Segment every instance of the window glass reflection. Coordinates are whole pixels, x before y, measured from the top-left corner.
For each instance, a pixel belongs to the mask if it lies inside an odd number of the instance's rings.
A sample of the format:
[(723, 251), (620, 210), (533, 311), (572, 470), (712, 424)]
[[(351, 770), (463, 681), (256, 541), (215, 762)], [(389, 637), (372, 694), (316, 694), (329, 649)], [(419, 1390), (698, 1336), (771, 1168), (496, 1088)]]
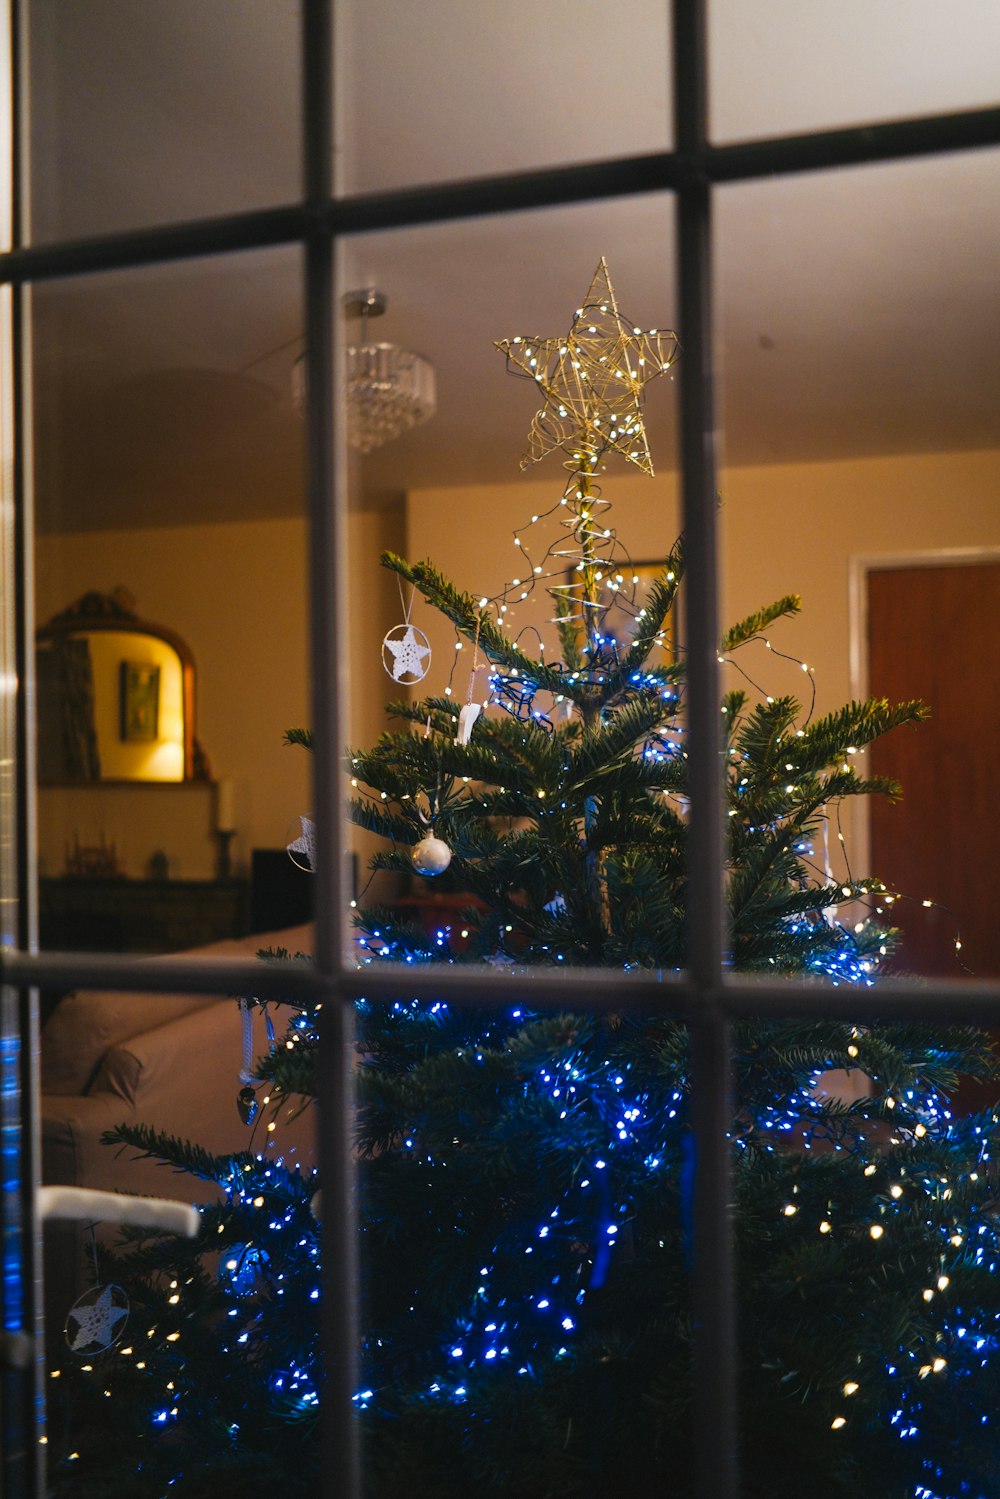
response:
[(209, 7), (192, 0), (145, 4), (134, 0), (91, 0), (85, 7), (61, 4), (58, 0), (33, 0), (26, 6), (30, 133), (30, 234), (34, 243), (79, 238), (288, 203), (301, 195), (300, 92), (301, 25), (298, 0), (220, 0)]
[[(975, 708), (988, 672), (992, 636), (973, 620), (990, 615), (977, 579), (1000, 545), (994, 494), (997, 476), (994, 405), (1000, 391), (990, 262), (996, 227), (997, 153), (980, 152), (722, 189), (718, 198), (718, 247), (726, 464), (721, 476), (725, 613), (737, 617), (771, 596), (800, 595), (801, 614), (773, 627), (742, 658), (750, 683), (726, 666), (726, 685), (746, 689), (754, 700), (798, 698), (804, 706), (775, 770), (798, 775), (797, 740), (815, 693), (814, 721), (866, 696), (923, 703), (930, 718), (864, 742), (847, 736), (842, 759), (862, 782), (878, 776), (902, 784), (901, 800), (875, 794), (834, 799), (803, 850), (818, 876), (852, 892), (830, 917), (865, 941), (881, 924), (905, 928), (899, 951), (879, 941), (870, 955), (892, 972), (988, 977), (1000, 971), (982, 884), (965, 851), (972, 826), (991, 844), (995, 822)], [(884, 881), (887, 895), (855, 899), (865, 876)], [(963, 786), (963, 811), (950, 802), (949, 786)], [(981, 609), (962, 609), (975, 596)]]
[(1000, 44), (1000, 17), (990, 0), (957, 0), (945, 9), (934, 0), (887, 0), (874, 7), (861, 0), (844, 0), (835, 7), (796, 0), (761, 0), (749, 7), (736, 0), (709, 0), (710, 130), (715, 141), (796, 134), (891, 119), (991, 107), (996, 103), (996, 81), (992, 61)]
[[(380, 574), (388, 622), (380, 642), (369, 641), (369, 662), (380, 645), (382, 666), (371, 698), (395, 704), (392, 737), (352, 746), (356, 822), (381, 840), (358, 897), (365, 957), (679, 967), (683, 951), (684, 759), (678, 751), (683, 655), (673, 611), (683, 566), (674, 541), (673, 378), (679, 347), (660, 259), (669, 240), (670, 209), (664, 200), (635, 201), (366, 239), (350, 248), (390, 300), (384, 323), (430, 359), (438, 385), (438, 410), (429, 420), (359, 460), (355, 485), (376, 497), (390, 473), (408, 483), (402, 545), (354, 585), (362, 596)], [(626, 870), (618, 823), (631, 812), (643, 819), (666, 864), (660, 926), (645, 922), (638, 875)], [(605, 246), (583, 261), (583, 243)]]
[(669, 7), (661, 0), (631, 0), (626, 14), (613, 15), (596, 0), (540, 5), (524, 0), (509, 0), (502, 12), (483, 6), (456, 6), (445, 0), (425, 0), (417, 12), (398, 0), (349, 0), (336, 6), (339, 116), (337, 141), (341, 192), (369, 191), (611, 158), (665, 149), (670, 141), (671, 119), (668, 49)]
[(285, 731), (309, 717), (302, 417), (293, 398), (292, 369), (304, 346), (298, 249), (196, 261), (41, 284), (32, 293), (39, 814), (41, 940), (44, 947), (103, 951), (180, 952), (282, 924), (268, 903), (286, 897), (263, 873), (263, 856), (278, 851), (291, 880), (300, 876), (283, 852), (291, 822), (310, 806), (309, 761), (284, 746)]

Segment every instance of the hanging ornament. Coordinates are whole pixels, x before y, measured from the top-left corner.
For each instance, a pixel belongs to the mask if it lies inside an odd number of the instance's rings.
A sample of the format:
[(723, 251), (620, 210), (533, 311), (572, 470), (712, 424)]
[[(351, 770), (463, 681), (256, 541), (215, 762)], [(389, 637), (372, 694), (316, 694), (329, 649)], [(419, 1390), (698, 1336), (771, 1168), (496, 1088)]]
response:
[(253, 1059), (253, 1027), (250, 1001), (245, 997), (240, 997), (239, 1004), (241, 1018), (242, 1064), (238, 1074), (238, 1079), (242, 1085), (236, 1100), (237, 1110), (243, 1124), (249, 1127), (253, 1124), (259, 1112), (259, 1107), (253, 1084), (257, 1081), (251, 1070)]
[(400, 597), (404, 612), (404, 622), (387, 631), (382, 644), (382, 658), (385, 669), (392, 679), (405, 685), (416, 683), (425, 677), (430, 666), (431, 648), (425, 634), (411, 624), (410, 620), (416, 589), (412, 590), (408, 606), (403, 599), (402, 585), (400, 581)]
[(452, 851), (447, 843), (432, 833), (428, 833), (411, 851), (411, 860), (417, 872), (426, 876), (435, 876), (445, 871), (452, 860)]
[(270, 1257), (263, 1247), (250, 1244), (237, 1244), (232, 1245), (225, 1253), (219, 1267), (219, 1277), (227, 1279), (238, 1296), (248, 1294), (257, 1288), (259, 1280), (265, 1276)]
[(109, 1283), (94, 1286), (80, 1296), (68, 1313), (64, 1331), (69, 1350), (74, 1353), (88, 1357), (113, 1347), (122, 1335), (130, 1312), (129, 1298), (121, 1286)]
[(481, 668), (479, 660), (479, 642), (481, 619), (477, 617), (473, 648), (473, 659), (468, 686), (466, 703), (460, 711), (458, 729), (455, 743), (464, 746), (469, 744), (474, 725), (481, 712), (481, 706), (473, 701), (473, 695), (477, 673)]
[(463, 746), (469, 744), (473, 727), (481, 711), (481, 706), (474, 702), (470, 702), (463, 706), (460, 712), (458, 730), (456, 738), (456, 743)]
[(422, 680), (429, 670), (431, 651), (429, 643), (423, 632), (409, 624), (401, 624), (390, 630), (384, 638), (382, 649), (383, 663), (388, 674), (396, 681), (408, 685)]
[(314, 872), (316, 868), (316, 847), (315, 824), (311, 818), (303, 815), (297, 819), (300, 829), (299, 835), (286, 845), (286, 850), (296, 866), (309, 872)]
[(248, 1127), (253, 1124), (259, 1111), (259, 1106), (254, 1089), (247, 1084), (239, 1092), (237, 1099), (237, 1109), (242, 1122)]

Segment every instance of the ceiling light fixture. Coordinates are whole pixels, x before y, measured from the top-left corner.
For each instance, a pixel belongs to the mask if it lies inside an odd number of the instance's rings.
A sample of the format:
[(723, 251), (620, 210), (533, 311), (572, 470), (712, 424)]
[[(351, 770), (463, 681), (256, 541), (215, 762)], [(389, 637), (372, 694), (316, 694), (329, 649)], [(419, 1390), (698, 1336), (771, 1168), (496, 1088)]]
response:
[(370, 288), (346, 295), (343, 306), (347, 318), (361, 318), (361, 339), (358, 345), (345, 347), (345, 396), (348, 444), (366, 454), (429, 419), (436, 410), (435, 374), (432, 365), (421, 355), (400, 349), (391, 343), (368, 341), (368, 319), (383, 315), (387, 306), (385, 297), (375, 289)]

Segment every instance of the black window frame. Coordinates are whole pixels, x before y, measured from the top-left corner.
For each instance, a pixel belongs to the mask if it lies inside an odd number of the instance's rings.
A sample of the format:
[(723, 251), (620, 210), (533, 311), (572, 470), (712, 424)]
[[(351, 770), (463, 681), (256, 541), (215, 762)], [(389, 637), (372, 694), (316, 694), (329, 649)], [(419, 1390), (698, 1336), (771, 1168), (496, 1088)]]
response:
[[(6, 1159), (20, 1161), (19, 1190), (1, 1192), (0, 1239), (8, 1265), (20, 1265), (26, 1297), (0, 1299), (0, 1473), (10, 1499), (42, 1499), (45, 1451), (37, 1443), (42, 1397), (37, 1350), (37, 990), (78, 985), (151, 990), (289, 993), (289, 980), (252, 964), (172, 959), (169, 967), (116, 957), (37, 951), (32, 750), (28, 710), (32, 677), (31, 512), (27, 480), (29, 402), (21, 294), (40, 280), (297, 243), (304, 251), (310, 376), (307, 417), (313, 726), (321, 743), (343, 743), (334, 645), (344, 624), (336, 582), (345, 522), (335, 416), (337, 244), (365, 232), (653, 192), (674, 194), (679, 282), (677, 324), (682, 328), (680, 472), (688, 553), (689, 729), (692, 772), (690, 898), (701, 919), (690, 933), (688, 970), (677, 982), (629, 981), (629, 1001), (682, 1016), (692, 1029), (697, 1170), (694, 1260), (696, 1491), (700, 1499), (736, 1499), (739, 1491), (735, 1335), (728, 1148), (729, 1028), (740, 1017), (817, 1016), (817, 989), (794, 981), (750, 982), (725, 973), (722, 885), (723, 815), (718, 774), (717, 553), (711, 237), (714, 188), (726, 183), (1000, 145), (1000, 109), (988, 109), (721, 145), (708, 140), (706, 0), (671, 0), (675, 149), (615, 160), (335, 198), (332, 179), (333, 0), (302, 0), (304, 191), (301, 201), (269, 209), (41, 246), (22, 243), (18, 221), (26, 145), (21, 133), (27, 0), (7, 0), (13, 146), (12, 215), (0, 262), (0, 289), (6, 326), (0, 378), (6, 437), (14, 442), (8, 487), (0, 496), (0, 553), (9, 587), (0, 614), (0, 649), (20, 688), (0, 705), (1, 751), (13, 769), (0, 786), (0, 864), (6, 880), (0, 916), (0, 1122)], [(345, 962), (340, 922), (333, 915), (319, 921), (314, 969), (294, 980), (298, 994), (325, 1001), (321, 1156), (327, 1201), (343, 1205), (325, 1223), (323, 1325), (328, 1370), (324, 1414), (324, 1496), (353, 1499), (361, 1492), (353, 1415), (356, 1263), (352, 1217), (346, 1041), (355, 998), (453, 997), (489, 1004), (503, 980), (491, 973), (357, 972)], [(933, 992), (885, 980), (875, 991), (823, 991), (821, 1012), (829, 1018), (992, 1021), (1000, 1011), (1000, 984), (936, 982)], [(321, 846), (343, 850), (337, 756), (316, 757), (315, 812)], [(573, 972), (574, 1003), (600, 1007), (622, 1002), (621, 975)], [(318, 872), (317, 911), (340, 913), (346, 904), (339, 857)], [(518, 993), (539, 1008), (563, 1003), (562, 975), (528, 974)]]

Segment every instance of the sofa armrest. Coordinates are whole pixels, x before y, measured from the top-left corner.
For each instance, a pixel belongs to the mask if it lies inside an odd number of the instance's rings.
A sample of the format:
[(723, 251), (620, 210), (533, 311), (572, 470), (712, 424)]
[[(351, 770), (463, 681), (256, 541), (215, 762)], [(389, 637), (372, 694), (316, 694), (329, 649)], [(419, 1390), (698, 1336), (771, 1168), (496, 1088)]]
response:
[[(263, 1110), (252, 1130), (243, 1123), (237, 1111), (238, 1073), (242, 1053), (239, 1014), (233, 1001), (219, 1000), (110, 1049), (86, 1098), (48, 1097), (43, 1099), (45, 1181), (103, 1189), (150, 1193), (189, 1200), (207, 1200), (218, 1193), (185, 1173), (175, 1173), (160, 1164), (136, 1159), (133, 1152), (101, 1144), (101, 1132), (122, 1123), (137, 1123), (196, 1144), (217, 1155), (252, 1150), (280, 1156), (288, 1166), (309, 1170), (316, 1162), (315, 1108), (300, 1099), (285, 1100), (278, 1111)], [(255, 1055), (265, 1052), (267, 1043), (262, 1014), (254, 1011)], [(276, 1129), (266, 1128), (273, 1118)]]
[(208, 1201), (218, 1197), (218, 1191), (188, 1175), (174, 1172), (163, 1164), (136, 1159), (133, 1151), (100, 1143), (104, 1132), (120, 1125), (138, 1122), (133, 1110), (114, 1094), (105, 1093), (87, 1097), (43, 1096), (41, 1103), (42, 1177), (47, 1185), (65, 1185), (146, 1195), (158, 1195), (182, 1201)]

